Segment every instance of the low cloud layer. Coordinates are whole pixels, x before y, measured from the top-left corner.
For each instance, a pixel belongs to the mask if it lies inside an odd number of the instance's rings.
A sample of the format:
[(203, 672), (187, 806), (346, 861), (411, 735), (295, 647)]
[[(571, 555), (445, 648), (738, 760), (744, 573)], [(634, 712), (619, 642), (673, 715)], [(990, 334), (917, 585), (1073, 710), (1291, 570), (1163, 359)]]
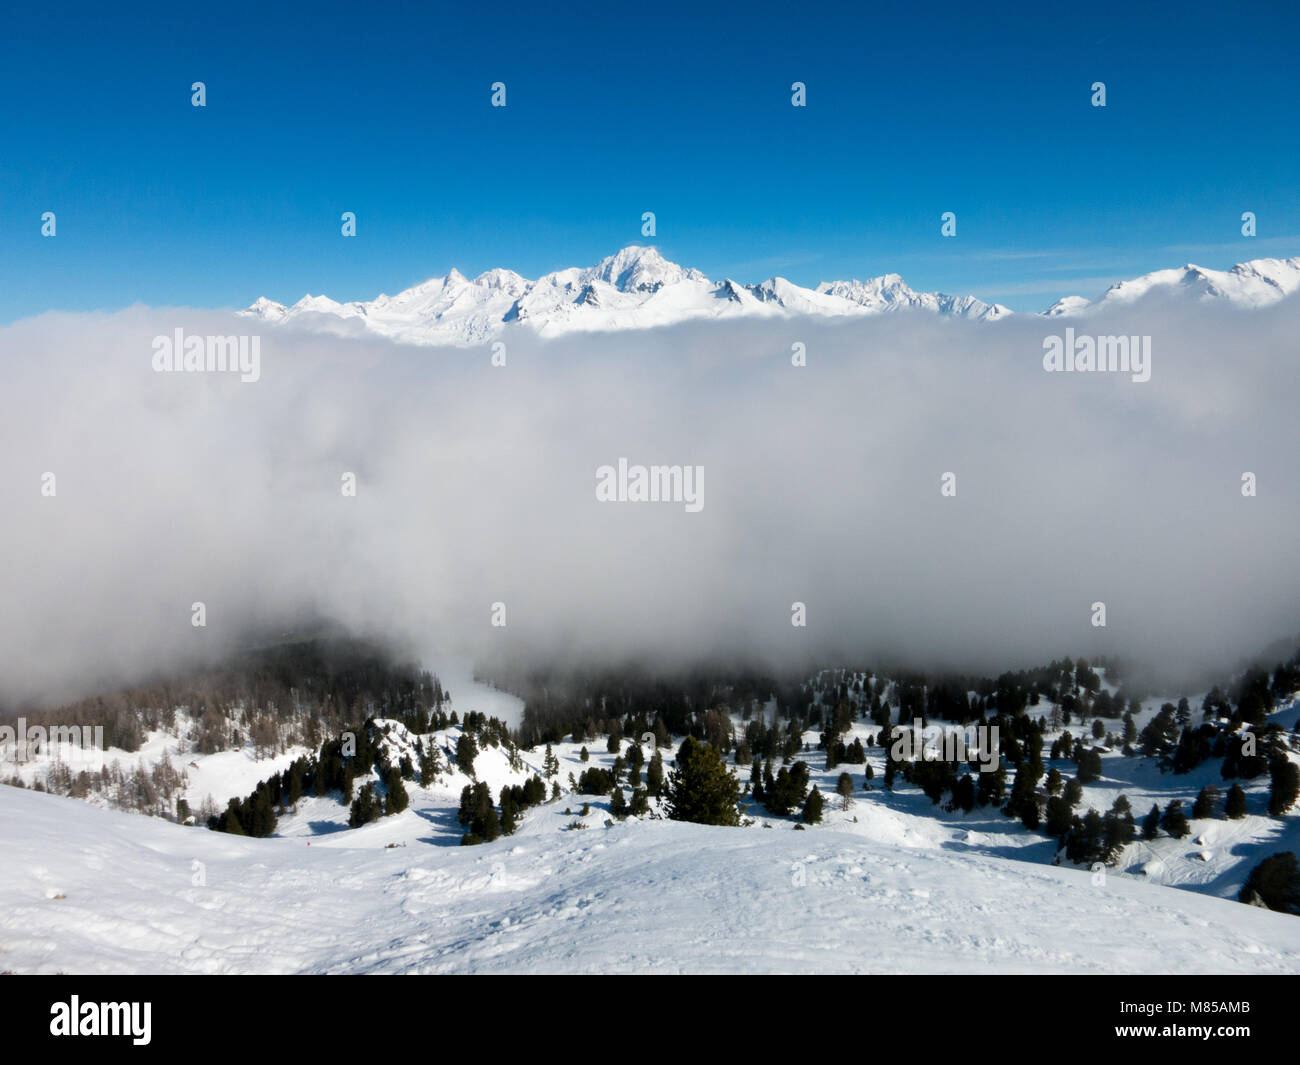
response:
[[(791, 663), (812, 657), (863, 665), (888, 659), (997, 672), (1067, 654), (1121, 653), (1171, 671), (1225, 666), (1300, 628), (1300, 514), (1295, 435), (1300, 301), (1258, 310), (1153, 299), (1073, 323), (1078, 333), (1151, 336), (1151, 375), (1044, 372), (1043, 338), (1064, 333), (1065, 323), (1032, 318), (977, 324), (908, 313), (836, 324), (825, 320), (715, 323), (545, 341), (509, 335), (504, 368), (492, 366), (490, 349), (432, 349), (279, 330), (222, 313), (133, 308), (113, 315), (47, 315), (0, 329), (0, 482), (3, 491), (0, 701), (58, 699), (250, 641), (253, 633), (315, 612), (436, 654), (678, 664), (727, 654)], [(260, 379), (246, 384), (237, 373), (156, 373), (152, 340), (180, 329), (195, 336), (260, 332)], [(597, 468), (627, 462), (704, 467), (704, 505), (597, 501)], [(206, 604), (207, 628), (191, 626), (193, 602)], [(791, 626), (793, 602), (806, 603), (807, 627)], [(1257, 476), (1258, 496), (1242, 496), (1242, 473)], [(1106, 628), (1092, 626), (1092, 603), (1105, 602)], [(956, 497), (940, 495), (944, 473), (956, 474)], [(794, 343), (806, 345), (807, 366), (790, 365)], [(343, 474), (356, 474), (356, 498), (341, 494)], [(506, 627), (491, 625), (496, 602), (506, 604)], [(55, 474), (55, 496), (42, 496), (44, 473)]]

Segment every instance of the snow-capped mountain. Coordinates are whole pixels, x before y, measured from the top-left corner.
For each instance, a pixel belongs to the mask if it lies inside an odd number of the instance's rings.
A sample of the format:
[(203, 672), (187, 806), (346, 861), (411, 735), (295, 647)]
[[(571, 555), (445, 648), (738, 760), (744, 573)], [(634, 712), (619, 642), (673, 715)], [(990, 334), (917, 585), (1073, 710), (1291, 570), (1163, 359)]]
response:
[(1153, 292), (1181, 293), (1199, 300), (1222, 300), (1235, 305), (1251, 308), (1267, 305), (1300, 290), (1300, 256), (1287, 259), (1262, 258), (1238, 264), (1228, 271), (1219, 271), (1188, 264), (1183, 267), (1156, 271), (1131, 280), (1115, 283), (1094, 302), (1073, 295), (1059, 300), (1043, 313), (1050, 317), (1076, 316), (1100, 308), (1131, 303)]
[[(286, 323), (335, 332), (370, 332), (409, 343), (467, 345), (486, 342), (519, 325), (547, 337), (573, 332), (648, 328), (690, 320), (746, 317), (859, 316), (909, 310), (983, 321), (999, 320), (1013, 314), (1008, 308), (972, 297), (913, 291), (896, 273), (867, 280), (823, 282), (809, 290), (778, 276), (754, 285), (727, 279), (717, 283), (698, 271), (668, 261), (653, 247), (630, 246), (586, 269), (567, 268), (531, 281), (508, 269), (492, 269), (470, 280), (455, 269), (390, 297), (382, 294), (371, 301), (339, 303), (324, 296), (305, 296), (290, 307), (261, 297), (240, 314), (277, 324)], [(1042, 313), (1047, 317), (1074, 317), (1102, 307), (1130, 303), (1155, 290), (1180, 291), (1199, 299), (1219, 299), (1246, 307), (1263, 306), (1300, 289), (1300, 259), (1257, 259), (1220, 272), (1191, 265), (1155, 272), (1116, 284), (1094, 302), (1077, 296), (1064, 297)]]
[(871, 280), (825, 283), (809, 290), (778, 276), (755, 285), (727, 279), (717, 283), (698, 271), (669, 262), (653, 247), (630, 246), (586, 269), (568, 268), (530, 281), (511, 271), (496, 268), (469, 280), (453, 268), (445, 277), (431, 279), (393, 296), (381, 295), (371, 301), (340, 303), (323, 296), (308, 296), (289, 307), (261, 297), (242, 313), (272, 323), (291, 323), (329, 331), (350, 332), (358, 329), (407, 342), (421, 344), (476, 344), (494, 338), (514, 326), (524, 326), (544, 337), (579, 331), (602, 331), (645, 328), (696, 319), (797, 315), (850, 316), (914, 309), (977, 320), (993, 320), (1011, 313), (1007, 308), (966, 296), (913, 292), (896, 273)]

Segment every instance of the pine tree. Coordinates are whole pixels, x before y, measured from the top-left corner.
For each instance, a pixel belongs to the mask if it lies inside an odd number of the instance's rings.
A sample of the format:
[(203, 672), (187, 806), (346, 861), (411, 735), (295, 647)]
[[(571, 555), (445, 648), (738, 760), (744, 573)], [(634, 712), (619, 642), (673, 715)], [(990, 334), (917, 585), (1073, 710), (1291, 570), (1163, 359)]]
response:
[(500, 823), (501, 830), (504, 835), (510, 835), (514, 833), (517, 827), (516, 810), (514, 797), (509, 787), (503, 787), (500, 796), (500, 806), (501, 810)]
[(1278, 754), (1270, 764), (1271, 783), (1270, 787), (1269, 814), (1275, 817), (1280, 817), (1295, 804), (1300, 795), (1300, 766), (1293, 762), (1284, 754)]
[(627, 816), (628, 808), (621, 786), (615, 785), (611, 793), (610, 813), (615, 817), (621, 820)]
[(482, 818), (482, 828), (480, 834), (484, 842), (492, 842), (499, 838), (501, 831), (500, 824), (495, 809), (489, 805)]
[(1115, 861), (1129, 843), (1133, 842), (1137, 834), (1136, 824), (1128, 806), (1127, 799), (1121, 795), (1104, 819), (1105, 833), (1105, 849), (1104, 860), (1108, 863)]
[(521, 789), (520, 804), (527, 806), (539, 805), (545, 802), (547, 794), (545, 784), (541, 777), (535, 774), (526, 779)]
[(1300, 865), (1294, 852), (1280, 852), (1262, 860), (1251, 872), (1239, 896), (1241, 902), (1258, 902), (1275, 911), (1300, 915)]
[(1078, 760), (1077, 778), (1082, 785), (1100, 779), (1102, 772), (1102, 762), (1100, 752), (1093, 749), (1086, 749), (1080, 753)]
[(385, 781), (387, 794), (385, 804), (385, 815), (399, 814), (409, 806), (409, 797), (401, 778), (399, 771), (392, 769), (390, 778)]
[(1038, 812), (1035, 786), (1036, 776), (1032, 763), (1022, 762), (1017, 769), (1010, 796), (1004, 812), (1009, 816), (1022, 818), (1027, 827), (1038, 828)]
[(649, 795), (658, 798), (663, 794), (664, 768), (661, 752), (656, 748), (646, 770), (646, 784)]
[(1171, 836), (1176, 839), (1182, 839), (1190, 833), (1190, 828), (1180, 800), (1171, 800), (1167, 807), (1160, 821), (1160, 826)]
[(822, 822), (823, 806), (823, 799), (818, 788), (814, 786), (807, 796), (803, 809), (801, 819), (805, 824), (818, 824)]
[(1058, 795), (1050, 796), (1046, 805), (1046, 816), (1045, 831), (1053, 837), (1062, 838), (1069, 830), (1072, 823), (1072, 810), (1064, 798)]
[(227, 810), (220, 816), (218, 830), (229, 834), (242, 835), (247, 835), (239, 819), (240, 800), (233, 798), (229, 802)]
[(551, 744), (547, 742), (543, 766), (543, 771), (547, 779), (554, 778), (559, 771), (559, 764), (558, 759), (554, 753)]
[(375, 799), (373, 784), (368, 782), (362, 787), (350, 809), (349, 826), (355, 828), (376, 820), (381, 816), (379, 806)]
[(667, 815), (673, 820), (715, 825), (736, 825), (740, 822), (738, 808), (739, 786), (716, 747), (688, 736), (679, 750), (675, 767), (669, 775), (667, 790)]
[(456, 757), (457, 766), (460, 772), (473, 779), (475, 778), (474, 762), (478, 752), (474, 737), (468, 732), (462, 732), (457, 742)]
[(1091, 864), (1105, 859), (1106, 850), (1105, 827), (1101, 817), (1096, 810), (1090, 808), (1084, 817), (1073, 825), (1066, 839), (1066, 853), (1069, 860), (1076, 863)]
[(647, 790), (644, 788), (639, 788), (634, 791), (628, 808), (628, 812), (631, 816), (640, 817), (646, 817), (650, 812)]
[(853, 802), (852, 798), (854, 787), (851, 775), (846, 772), (842, 772), (838, 777), (836, 790), (841, 799), (841, 809), (845, 811), (849, 809)]
[(764, 786), (765, 802), (769, 811), (777, 816), (784, 816), (803, 804), (806, 798), (809, 773), (806, 763), (800, 761), (789, 767), (783, 767), (779, 770), (775, 779)]
[(1218, 788), (1208, 784), (1201, 789), (1193, 806), (1192, 817), (1196, 819), (1207, 819), (1215, 816), (1215, 808), (1219, 798)]
[(1246, 794), (1239, 784), (1233, 784), (1227, 794), (1225, 802), (1225, 816), (1229, 819), (1243, 819), (1247, 814), (1247, 805)]
[(1153, 804), (1152, 808), (1144, 819), (1142, 825), (1142, 836), (1144, 840), (1150, 841), (1156, 839), (1159, 833), (1161, 818), (1160, 810), (1158, 804)]

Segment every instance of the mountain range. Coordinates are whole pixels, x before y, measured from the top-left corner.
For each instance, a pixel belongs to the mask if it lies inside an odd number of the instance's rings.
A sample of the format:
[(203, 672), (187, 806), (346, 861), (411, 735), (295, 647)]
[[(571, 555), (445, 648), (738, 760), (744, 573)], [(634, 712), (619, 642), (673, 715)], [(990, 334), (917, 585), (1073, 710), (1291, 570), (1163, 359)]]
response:
[[(690, 320), (808, 315), (842, 317), (915, 310), (951, 317), (993, 322), (1014, 315), (1008, 307), (966, 296), (913, 291), (897, 273), (866, 280), (822, 282), (810, 290), (778, 276), (756, 284), (711, 280), (699, 271), (667, 261), (655, 247), (629, 246), (589, 268), (566, 268), (531, 281), (508, 269), (495, 268), (470, 279), (455, 269), (391, 296), (382, 294), (371, 300), (340, 303), (325, 296), (306, 296), (289, 306), (262, 297), (240, 314), (268, 322), (342, 333), (372, 333), (404, 342), (427, 345), (471, 345), (491, 341), (515, 327), (526, 327), (539, 336), (646, 328)], [(1300, 290), (1300, 257), (1285, 259), (1261, 258), (1220, 271), (1190, 265), (1158, 271), (1115, 284), (1094, 302), (1073, 295), (1057, 301), (1040, 315), (1054, 318), (1083, 316), (1098, 308), (1130, 303), (1155, 290), (1185, 293), (1194, 298), (1257, 308)]]

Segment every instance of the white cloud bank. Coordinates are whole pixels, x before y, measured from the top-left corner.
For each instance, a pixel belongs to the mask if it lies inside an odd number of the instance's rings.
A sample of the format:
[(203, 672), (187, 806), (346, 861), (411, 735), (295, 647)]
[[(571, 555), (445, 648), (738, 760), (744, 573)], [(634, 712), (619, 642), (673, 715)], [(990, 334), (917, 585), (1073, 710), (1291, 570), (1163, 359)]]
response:
[[(543, 653), (584, 661), (628, 657), (665, 664), (736, 652), (776, 659), (812, 654), (864, 664), (890, 657), (998, 671), (1063, 655), (1121, 651), (1171, 669), (1224, 665), (1300, 628), (1300, 514), (1295, 411), (1300, 382), (1300, 300), (1253, 311), (1154, 298), (1086, 320), (1089, 333), (1152, 336), (1152, 375), (1044, 373), (1043, 340), (1063, 325), (1037, 318), (978, 324), (909, 313), (841, 323), (811, 320), (715, 323), (540, 341), (510, 336), (506, 367), (492, 367), (490, 349), (432, 349), (277, 330), (223, 313), (139, 308), (109, 315), (49, 314), (0, 329), (0, 548), (0, 700), (56, 698), (246, 640), (254, 625), (314, 610), (394, 638), (468, 655)], [(706, 506), (597, 502), (596, 470), (626, 457), (630, 463), (703, 466)], [(261, 375), (154, 372), (152, 340), (181, 328), (187, 336), (261, 332)], [(807, 629), (790, 626), (792, 602), (807, 604)], [(190, 626), (193, 601), (207, 604), (207, 629)], [(506, 603), (507, 628), (490, 625), (493, 602)], [(957, 497), (941, 497), (940, 476), (956, 473)], [(1093, 602), (1106, 603), (1107, 628), (1091, 626)], [(791, 366), (792, 343), (806, 344), (807, 367)], [(1258, 477), (1256, 498), (1241, 495), (1244, 471)], [(356, 498), (340, 493), (343, 473), (357, 474)], [(45, 472), (56, 474), (56, 496), (40, 494)]]

